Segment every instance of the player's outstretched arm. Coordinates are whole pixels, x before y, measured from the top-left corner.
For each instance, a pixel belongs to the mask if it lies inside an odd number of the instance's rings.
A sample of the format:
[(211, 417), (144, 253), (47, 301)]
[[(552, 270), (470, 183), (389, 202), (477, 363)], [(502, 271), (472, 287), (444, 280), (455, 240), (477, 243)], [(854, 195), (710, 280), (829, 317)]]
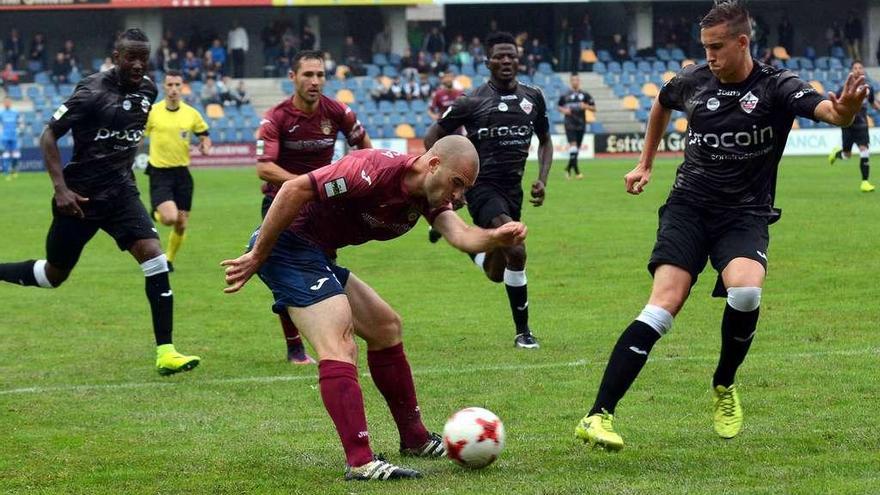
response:
[(527, 229), (525, 225), (519, 222), (510, 222), (494, 229), (484, 229), (466, 224), (454, 211), (448, 210), (439, 214), (435, 219), (432, 226), (454, 247), (462, 251), (471, 253), (486, 252), (496, 248), (522, 244), (527, 236)]
[(865, 83), (865, 76), (856, 77), (851, 71), (845, 82), (841, 94), (837, 95), (833, 92), (828, 92), (828, 99), (819, 103), (814, 111), (816, 119), (836, 126), (847, 127), (852, 124), (853, 119), (859, 111), (868, 93), (868, 87)]
[(282, 185), (287, 181), (295, 178), (299, 175), (289, 172), (273, 162), (258, 162), (256, 166), (257, 175), (260, 179), (280, 187)]
[(228, 287), (223, 292), (232, 293), (241, 289), (245, 284), (257, 271), (262, 264), (268, 257), (280, 234), (293, 222), (303, 205), (313, 199), (315, 195), (309, 176), (302, 175), (284, 184), (272, 204), (260, 228), (257, 239), (252, 250), (235, 259), (222, 261), (220, 265), (226, 267), (225, 276)]
[(88, 198), (83, 197), (68, 189), (63, 175), (62, 168), (60, 151), (57, 144), (57, 138), (50, 127), (46, 126), (41, 134), (39, 142), (45, 165), (53, 183), (54, 191), (54, 200), (58, 210), (63, 214), (83, 218), (84, 214), (79, 203), (89, 202)]
[(636, 195), (641, 193), (649, 182), (654, 161), (660, 141), (671, 118), (671, 110), (662, 106), (657, 98), (653, 103), (646, 128), (644, 147), (638, 165), (625, 176), (625, 186), (628, 193)]

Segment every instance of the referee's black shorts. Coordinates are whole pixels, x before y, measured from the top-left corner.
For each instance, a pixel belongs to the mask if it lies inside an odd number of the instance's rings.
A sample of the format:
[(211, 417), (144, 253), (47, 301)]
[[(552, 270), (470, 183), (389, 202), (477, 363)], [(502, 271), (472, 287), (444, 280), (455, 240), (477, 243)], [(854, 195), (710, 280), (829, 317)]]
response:
[(120, 250), (129, 250), (136, 241), (143, 239), (159, 239), (158, 233), (143, 204), (136, 186), (132, 184), (120, 188), (110, 197), (93, 197), (87, 202), (79, 204), (84, 213), (84, 219), (62, 214), (57, 208), (53, 199), (52, 204), (53, 220), (46, 238), (47, 261), (54, 266), (68, 271), (75, 266), (85, 246), (99, 230), (104, 230), (114, 239)]
[[(667, 203), (659, 209), (659, 224), (656, 241), (647, 267), (652, 276), (659, 265), (670, 264), (690, 272), (693, 285), (709, 260), (719, 275), (734, 258), (747, 258), (758, 262), (767, 270), (767, 251), (769, 244), (769, 217), (761, 216), (742, 211), (704, 207), (679, 203)], [(717, 284), (713, 294), (718, 297), (727, 296), (724, 287)]]
[(869, 146), (869, 134), (867, 126), (852, 126), (850, 127), (841, 129), (842, 133), (842, 148), (843, 152), (850, 152), (854, 144), (862, 146)]
[(169, 201), (173, 201), (179, 210), (191, 212), (194, 186), (192, 177), (188, 166), (165, 167), (155, 167), (149, 164), (145, 172), (150, 178), (150, 189), (151, 207), (155, 210), (159, 204)]

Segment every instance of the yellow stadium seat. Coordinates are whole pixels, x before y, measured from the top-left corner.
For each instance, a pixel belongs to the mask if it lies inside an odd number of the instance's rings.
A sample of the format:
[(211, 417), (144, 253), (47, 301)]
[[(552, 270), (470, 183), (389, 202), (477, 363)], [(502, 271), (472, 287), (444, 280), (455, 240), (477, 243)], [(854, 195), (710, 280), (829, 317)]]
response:
[(386, 76), (382, 75), (384, 76), (380, 76), (380, 81), (383, 85), (386, 88), (390, 88), (391, 84), (392, 84), (392, 80), (390, 77)]
[(675, 77), (676, 73), (671, 71), (667, 71), (666, 73), (665, 71), (661, 77), (664, 83), (669, 81), (670, 80)]
[(190, 85), (186, 83), (184, 83), (181, 88), (181, 95), (188, 96), (192, 94), (192, 90)]
[(588, 110), (586, 112), (586, 122), (588, 123), (592, 123), (596, 122), (596, 119), (595, 112)]
[(582, 49), (580, 60), (584, 63), (597, 63), (598, 59), (595, 52), (591, 49)]
[(798, 129), (800, 129), (800, 127), (799, 123), (797, 119), (795, 119), (792, 124), (792, 128), (793, 130)]
[(694, 65), (696, 63), (694, 60), (690, 59), (683, 59), (681, 63), (681, 67), (684, 68), (690, 65)]
[(641, 90), (643, 95), (650, 97), (656, 97), (659, 93), (659, 89), (657, 85), (652, 82), (647, 82), (642, 86)]
[(867, 117), (868, 125), (870, 127), (875, 127), (875, 123), (874, 119), (870, 116)]
[(412, 126), (408, 124), (404, 123), (398, 125), (395, 129), (395, 135), (399, 138), (404, 138), (408, 139), (411, 138), (415, 138), (415, 132)]
[(459, 88), (463, 90), (471, 89), (472, 85), (472, 81), (470, 77), (465, 75), (458, 75), (454, 81)]
[(683, 133), (687, 131), (688, 123), (687, 119), (683, 117), (680, 117), (676, 119), (674, 123), (674, 127), (677, 132)]
[(772, 55), (776, 58), (782, 60), (787, 60), (791, 58), (787, 51), (785, 47), (781, 46), (775, 46), (772, 50)]
[(335, 72), (335, 77), (338, 79), (343, 80), (347, 78), (350, 74), (350, 68), (345, 65), (338, 65)]
[(336, 99), (341, 102), (346, 104), (350, 104), (355, 101), (355, 97), (352, 91), (348, 89), (339, 89), (336, 94)]
[(628, 95), (623, 98), (622, 103), (623, 108), (629, 110), (637, 110), (639, 107), (639, 99), (632, 95)]
[(207, 105), (205, 109), (207, 117), (213, 119), (219, 119), (224, 117), (224, 111), (222, 105), (217, 104), (213, 103), (208, 105)]
[(811, 80), (809, 83), (817, 92), (823, 95), (825, 94), (825, 90), (824, 87), (821, 82), (820, 82), (816, 80)]

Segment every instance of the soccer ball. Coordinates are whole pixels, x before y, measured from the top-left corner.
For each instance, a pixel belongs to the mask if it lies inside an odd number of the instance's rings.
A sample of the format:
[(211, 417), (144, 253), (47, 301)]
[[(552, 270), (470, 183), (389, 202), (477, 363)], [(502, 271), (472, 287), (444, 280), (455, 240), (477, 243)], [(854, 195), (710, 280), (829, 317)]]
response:
[(453, 414), (446, 422), (443, 432), (443, 439), (447, 452), (447, 456), (460, 465), (468, 468), (477, 469), (485, 467), (494, 462), (504, 447), (505, 441), (505, 432), (503, 423), (495, 414), (488, 410), (477, 407), (469, 407), (461, 410)]

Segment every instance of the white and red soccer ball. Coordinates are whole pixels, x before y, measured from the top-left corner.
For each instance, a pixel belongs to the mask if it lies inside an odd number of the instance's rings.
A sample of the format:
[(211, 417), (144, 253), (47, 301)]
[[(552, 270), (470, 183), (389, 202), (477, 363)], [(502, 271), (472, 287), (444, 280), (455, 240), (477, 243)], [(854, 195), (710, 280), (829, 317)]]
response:
[(483, 468), (495, 461), (504, 447), (505, 441), (505, 432), (503, 423), (496, 415), (489, 410), (477, 407), (469, 407), (454, 413), (446, 422), (443, 432), (443, 439), (447, 452), (447, 456), (452, 460), (462, 466), (475, 469)]

